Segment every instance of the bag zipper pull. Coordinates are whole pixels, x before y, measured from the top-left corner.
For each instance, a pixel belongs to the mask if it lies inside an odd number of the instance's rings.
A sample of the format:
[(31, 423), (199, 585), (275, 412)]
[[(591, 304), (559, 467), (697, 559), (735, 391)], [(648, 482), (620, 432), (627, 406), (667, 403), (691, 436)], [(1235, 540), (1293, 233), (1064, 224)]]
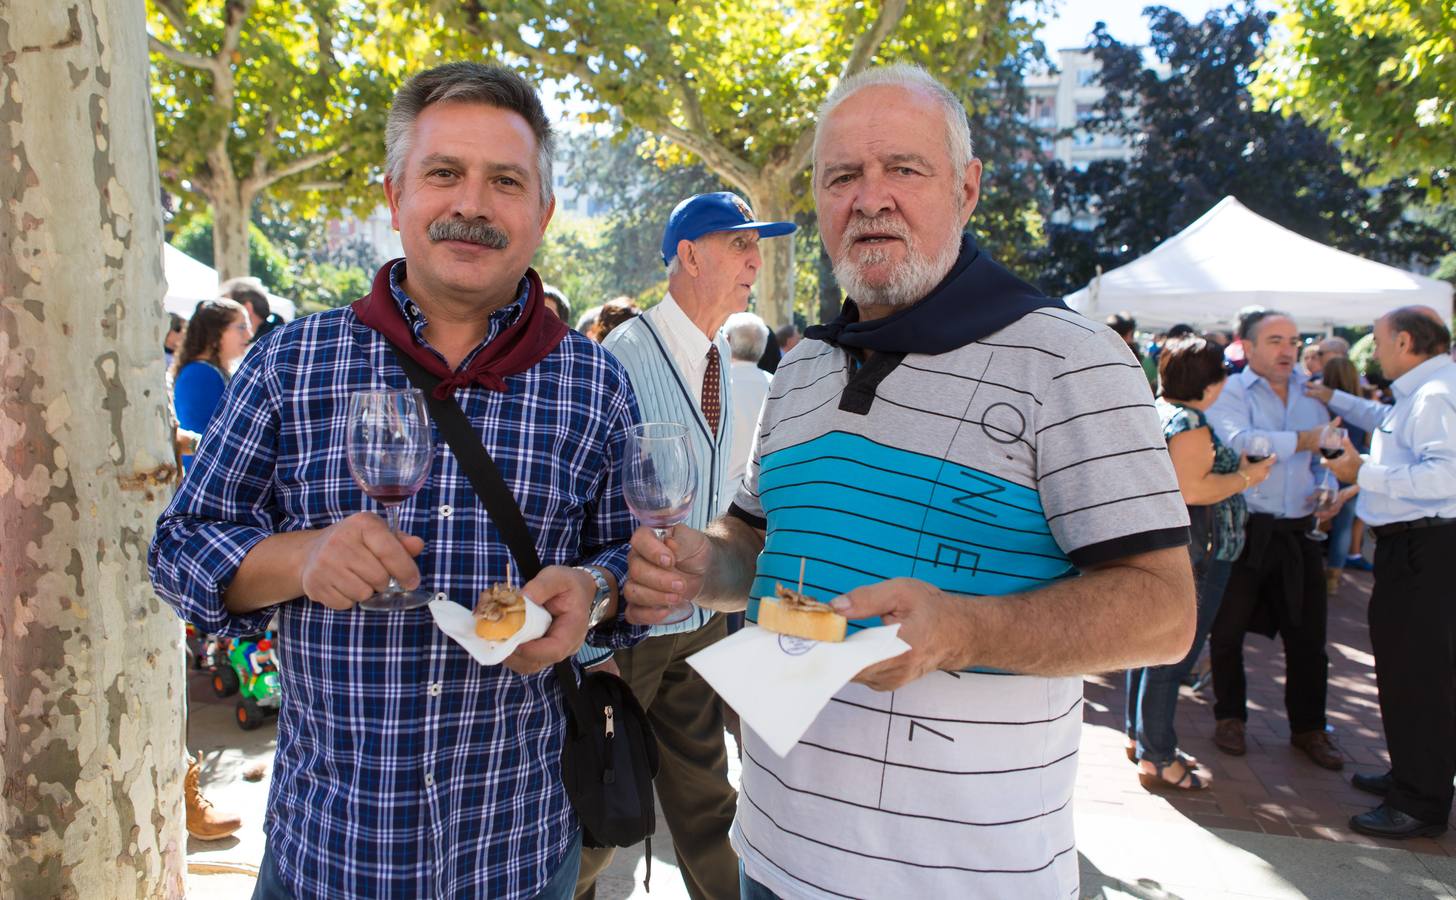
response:
[(614, 709), (612, 705), (605, 705), (604, 709), (605, 725), (605, 767), (603, 773), (603, 784), (615, 784), (614, 749), (614, 736), (615, 732), (614, 717)]

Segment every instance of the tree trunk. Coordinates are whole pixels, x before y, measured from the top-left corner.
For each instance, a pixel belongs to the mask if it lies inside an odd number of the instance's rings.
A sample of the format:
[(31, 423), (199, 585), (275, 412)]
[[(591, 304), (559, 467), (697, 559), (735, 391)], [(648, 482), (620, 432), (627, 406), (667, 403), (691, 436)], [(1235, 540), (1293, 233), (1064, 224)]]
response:
[(184, 684), (180, 625), (149, 588), (145, 563), (148, 539), (174, 477), (161, 351), (164, 323), (160, 216), (143, 0), (0, 0), (0, 216), (0, 232), (10, 244), (0, 266), (0, 660), (0, 898), (182, 897), (185, 841), (182, 797)]
[(250, 274), (249, 238), (250, 211), (253, 198), (243, 196), (238, 190), (218, 191), (211, 201), (214, 217), (213, 225), (214, 265), (221, 281)]
[[(756, 284), (756, 312), (773, 330), (792, 321), (794, 289), (794, 236), (764, 239), (760, 244), (763, 266)], [(763, 221), (792, 221), (791, 205), (786, 178), (783, 184), (763, 183), (750, 193), (749, 201), (758, 220)]]

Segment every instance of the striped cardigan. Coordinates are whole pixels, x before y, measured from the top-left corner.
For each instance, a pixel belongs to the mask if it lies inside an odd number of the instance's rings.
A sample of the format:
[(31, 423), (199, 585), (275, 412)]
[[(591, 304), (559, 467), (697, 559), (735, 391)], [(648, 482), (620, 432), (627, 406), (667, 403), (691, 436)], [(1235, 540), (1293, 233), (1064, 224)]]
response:
[[(729, 346), (721, 332), (714, 338), (720, 354), (721, 419), (715, 440), (702, 414), (697, 391), (686, 382), (669, 353), (664, 336), (654, 322), (653, 309), (614, 328), (602, 345), (619, 359), (628, 372), (643, 422), (672, 422), (686, 425), (700, 473), (698, 491), (685, 524), (701, 531), (728, 508), (737, 486), (730, 483), (729, 467), (733, 436)], [(693, 631), (707, 623), (713, 612), (696, 607), (694, 615), (681, 622), (652, 627), (649, 637)], [(610, 651), (584, 646), (578, 657), (586, 666), (605, 657)]]

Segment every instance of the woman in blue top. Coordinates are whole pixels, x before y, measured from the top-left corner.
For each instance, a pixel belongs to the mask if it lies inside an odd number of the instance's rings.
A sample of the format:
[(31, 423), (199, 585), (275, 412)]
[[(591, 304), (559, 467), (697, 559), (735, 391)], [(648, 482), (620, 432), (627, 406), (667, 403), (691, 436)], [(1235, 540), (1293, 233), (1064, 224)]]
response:
[(1156, 404), (1170, 455), (1190, 519), (1191, 553), (1197, 591), (1197, 630), (1189, 653), (1179, 662), (1170, 665), (1128, 670), (1125, 718), (1129, 757), (1139, 765), (1139, 779), (1147, 789), (1201, 790), (1211, 785), (1210, 775), (1195, 760), (1179, 751), (1173, 721), (1180, 682), (1196, 662), (1219, 605), (1232, 563), (1242, 552), (1247, 511), (1241, 492), (1266, 480), (1274, 463), (1274, 456), (1256, 463), (1242, 458), (1231, 448), (1221, 444), (1204, 416), (1218, 397), (1226, 380), (1222, 347), (1195, 335), (1168, 340), (1158, 357), (1160, 394)]
[[(200, 302), (188, 323), (181, 347), (173, 362), (173, 397), (177, 423), (182, 430), (200, 435), (205, 431), (221, 398), (232, 370), (245, 353), (252, 336), (250, 319), (241, 305), (227, 298)], [(182, 457), (184, 469), (190, 465), (191, 453)]]

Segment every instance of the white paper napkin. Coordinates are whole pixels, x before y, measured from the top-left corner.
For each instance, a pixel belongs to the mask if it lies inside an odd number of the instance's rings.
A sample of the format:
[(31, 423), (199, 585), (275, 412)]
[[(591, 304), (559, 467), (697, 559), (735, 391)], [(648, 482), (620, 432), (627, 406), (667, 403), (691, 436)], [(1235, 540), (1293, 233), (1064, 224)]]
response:
[(786, 636), (750, 625), (686, 660), (753, 729), (777, 755), (786, 756), (834, 694), (864, 668), (908, 651), (911, 647), (897, 636), (899, 624), (862, 629), (842, 642), (820, 642)]
[(525, 620), (520, 630), (514, 635), (504, 641), (492, 641), (479, 637), (475, 631), (475, 617), (470, 609), (448, 600), (432, 600), (429, 604), (430, 611), (438, 627), (459, 644), (482, 665), (497, 665), (513, 653), (518, 644), (538, 638), (545, 634), (553, 618), (545, 609), (526, 597)]

